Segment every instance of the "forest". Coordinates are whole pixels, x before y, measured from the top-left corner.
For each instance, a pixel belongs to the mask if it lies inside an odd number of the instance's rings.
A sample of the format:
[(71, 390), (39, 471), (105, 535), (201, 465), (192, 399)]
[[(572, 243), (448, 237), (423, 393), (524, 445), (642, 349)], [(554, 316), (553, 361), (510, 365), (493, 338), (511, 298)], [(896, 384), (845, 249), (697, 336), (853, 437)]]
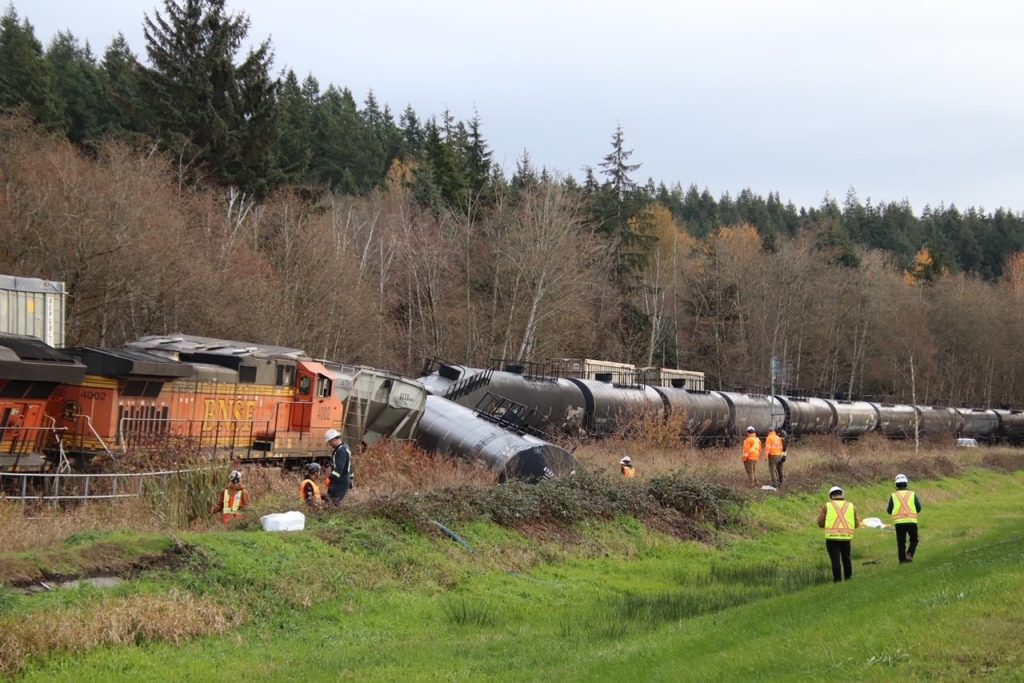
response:
[(274, 70), (270, 39), (242, 52), (251, 27), (247, 15), (227, 11), (224, 0), (165, 0), (161, 8), (145, 13), (143, 57), (119, 35), (99, 56), (69, 32), (58, 33), (45, 48), (29, 21), (10, 4), (0, 22), (0, 272), (67, 283), (69, 343), (112, 346), (146, 334), (180, 332), (300, 347), (319, 357), (383, 367), (415, 376), (427, 356), (480, 366), (497, 357), (540, 362), (550, 358), (587, 357), (705, 371), (709, 388), (764, 390), (777, 358), (777, 383), (789, 391), (961, 406), (1013, 406), (1024, 402), (1024, 354), (1014, 340), (1024, 335), (1024, 215), (1008, 209), (926, 207), (917, 216), (907, 202), (872, 205), (851, 188), (842, 202), (826, 196), (817, 207), (799, 207), (745, 190), (716, 197), (694, 185), (642, 179), (620, 126), (580, 179), (536, 167), (526, 150), (509, 172), (493, 162), (480, 116), (458, 121), (449, 111), (422, 116), (409, 106), (397, 114), (369, 93), (360, 104), (346, 87)]

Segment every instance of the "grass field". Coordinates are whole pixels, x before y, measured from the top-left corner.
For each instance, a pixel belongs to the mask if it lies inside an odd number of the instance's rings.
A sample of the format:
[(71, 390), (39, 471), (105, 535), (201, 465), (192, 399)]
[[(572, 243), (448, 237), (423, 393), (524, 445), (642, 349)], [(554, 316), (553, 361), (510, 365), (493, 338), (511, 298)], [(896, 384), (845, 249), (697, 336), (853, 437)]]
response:
[[(813, 523), (824, 496), (820, 490), (755, 495), (704, 542), (682, 541), (628, 515), (547, 527), (504, 525), (471, 517), (448, 524), (471, 550), (443, 536), (415, 530), (403, 519), (343, 514), (312, 519), (310, 532), (274, 535), (257, 532), (187, 532), (174, 535), (78, 534), (60, 546), (79, 561), (93, 548), (128, 543), (134, 554), (148, 550), (172, 559), (111, 590), (85, 586), (36, 595), (0, 592), (0, 662), (25, 681), (222, 680), (237, 674), (248, 680), (819, 680), (1024, 679), (1024, 662), (1019, 633), (1024, 605), (1024, 508), (1020, 501), (1024, 470), (960, 466), (955, 476), (912, 481), (924, 502), (921, 546), (914, 564), (898, 566), (892, 531), (862, 529), (854, 543), (854, 580), (832, 584), (821, 531)], [(885, 517), (888, 483), (847, 486), (847, 493), (863, 516)]]

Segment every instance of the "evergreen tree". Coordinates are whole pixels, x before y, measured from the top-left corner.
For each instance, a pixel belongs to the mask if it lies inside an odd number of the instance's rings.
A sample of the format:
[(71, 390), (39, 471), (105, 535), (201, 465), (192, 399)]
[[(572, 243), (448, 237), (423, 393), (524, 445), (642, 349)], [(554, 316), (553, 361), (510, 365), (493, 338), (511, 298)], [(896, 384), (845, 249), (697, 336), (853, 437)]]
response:
[(144, 24), (147, 54), (152, 67), (146, 70), (145, 85), (158, 133), (176, 154), (208, 164), (220, 181), (257, 193), (263, 193), (279, 179), (274, 154), (277, 136), (276, 94), (277, 82), (268, 75), (273, 56), (269, 40), (260, 44), (236, 65), (236, 56), (248, 33), (250, 23), (246, 14), (227, 14), (223, 0), (164, 0), (164, 14), (145, 15)]
[(312, 165), (314, 179), (338, 192), (349, 194), (365, 193), (383, 181), (386, 170), (383, 148), (372, 132), (360, 119), (352, 94), (347, 88), (339, 90), (332, 84), (324, 93), (315, 107), (313, 118), (314, 141), (313, 145), (314, 155)]
[(641, 164), (629, 164), (629, 158), (633, 152), (625, 148), (623, 130), (618, 125), (612, 139), (612, 149), (599, 165), (606, 180), (592, 200), (592, 208), (598, 229), (618, 243), (616, 269), (617, 278), (623, 284), (644, 266), (651, 240), (636, 228), (635, 222), (641, 220), (649, 203), (647, 195), (637, 187), (630, 174), (639, 168)]
[(289, 184), (302, 185), (309, 180), (309, 169), (313, 156), (313, 109), (308, 95), (304, 91), (293, 70), (289, 70), (282, 82), (278, 101), (280, 118), (277, 157), (281, 170)]
[(473, 118), (469, 121), (466, 155), (467, 176), (469, 189), (478, 197), (484, 195), (490, 179), (492, 161), (492, 155), (482, 134), (479, 114), (475, 113)]
[(141, 133), (150, 131), (148, 111), (142, 88), (142, 68), (135, 55), (131, 51), (123, 34), (118, 33), (106, 50), (101, 64), (100, 75), (102, 94), (99, 117), (99, 123), (103, 132), (124, 133)]
[(57, 92), (51, 67), (44, 57), (41, 43), (36, 39), (32, 25), (26, 20), (20, 24), (13, 5), (9, 5), (5, 13), (0, 19), (0, 108), (15, 108), (23, 104), (27, 105), (37, 123), (51, 129), (63, 129), (67, 124), (63, 104)]
[(407, 105), (400, 118), (400, 125), (405, 145), (406, 154), (412, 157), (419, 157), (424, 149), (425, 141), (425, 137), (423, 128), (415, 111), (411, 105)]
[(82, 47), (69, 31), (57, 33), (46, 53), (46, 58), (54, 75), (56, 90), (64, 105), (64, 116), (68, 126), (68, 139), (80, 144), (84, 139), (95, 138), (100, 132), (99, 118), (101, 114), (102, 86), (98, 67), (88, 45)]
[(433, 118), (426, 124), (424, 151), (425, 162), (431, 171), (433, 180), (444, 202), (451, 208), (465, 208), (467, 182), (459, 156), (459, 143), (452, 144), (448, 141), (456, 137), (457, 130), (452, 123), (449, 114), (445, 112), (442, 127)]

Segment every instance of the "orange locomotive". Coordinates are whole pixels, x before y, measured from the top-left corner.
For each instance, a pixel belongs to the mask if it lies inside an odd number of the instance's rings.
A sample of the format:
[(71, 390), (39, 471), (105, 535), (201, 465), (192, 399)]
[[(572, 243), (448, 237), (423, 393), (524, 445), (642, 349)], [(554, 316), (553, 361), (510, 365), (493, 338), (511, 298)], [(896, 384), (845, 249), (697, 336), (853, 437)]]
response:
[(146, 337), (123, 349), (77, 348), (67, 350), (88, 369), (81, 382), (61, 385), (49, 400), (48, 411), (68, 434), (63, 448), (79, 467), (95, 455), (161, 445), (176, 440), (197, 447), (203, 453), (242, 461), (304, 459), (324, 448), (319, 437), (327, 428), (341, 428), (344, 421), (344, 402), (338, 376), (321, 363), (307, 358), (301, 350), (180, 335), (172, 337)]
[(52, 393), (64, 382), (80, 382), (86, 370), (82, 364), (33, 337), (4, 334), (0, 334), (0, 471), (40, 470), (44, 465), (43, 450), (50, 449), (59, 454), (60, 442), (54, 429), (54, 420), (46, 414), (46, 404)]

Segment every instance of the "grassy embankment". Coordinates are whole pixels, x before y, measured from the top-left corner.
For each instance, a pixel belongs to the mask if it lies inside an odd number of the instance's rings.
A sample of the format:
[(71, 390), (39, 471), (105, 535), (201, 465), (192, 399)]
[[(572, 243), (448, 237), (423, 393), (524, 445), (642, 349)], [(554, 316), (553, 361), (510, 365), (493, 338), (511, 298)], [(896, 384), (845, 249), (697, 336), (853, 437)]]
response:
[[(311, 519), (311, 531), (286, 536), (249, 532), (186, 532), (173, 536), (85, 533), (1, 560), (31, 564), (46, 551), (68, 566), (122, 544), (139, 553), (161, 545), (167, 568), (149, 571), (113, 590), (83, 586), (32, 596), (0, 592), (0, 654), (9, 670), (20, 667), (26, 680), (167, 679), (188, 671), (192, 680), (218, 680), (239, 663), (248, 680), (330, 679), (669, 680), (823, 678), (854, 680), (989, 677), (1016, 680), (1024, 667), (1017, 631), (1024, 602), (1024, 516), (1019, 500), (1021, 455), (957, 454), (914, 456), (899, 452), (857, 464), (830, 456), (808, 457), (793, 467), (794, 490), (783, 496), (755, 494), (741, 507), (726, 492), (670, 477), (649, 477), (633, 486), (593, 484), (615, 503), (595, 507), (579, 489), (540, 489), (529, 505), (499, 491), (448, 491), (439, 496), (391, 496), (362, 510)], [(826, 481), (880, 481), (875, 472), (908, 469), (926, 504), (921, 549), (914, 565), (897, 566), (892, 531), (861, 530), (855, 545), (855, 580), (839, 586), (830, 583), (820, 531), (812, 525)], [(887, 482), (846, 486), (864, 516), (884, 516)], [(431, 530), (429, 519), (439, 517), (457, 531), (471, 551)], [(540, 523), (534, 513), (540, 507), (563, 514), (562, 521)], [(615, 458), (610, 451), (592, 454), (592, 468)], [(674, 505), (648, 508), (652, 491)], [(714, 474), (711, 459), (692, 468)], [(681, 542), (679, 535), (700, 537), (705, 542)], [(487, 508), (486, 520), (472, 511)], [(654, 455), (643, 460), (656, 470)]]

